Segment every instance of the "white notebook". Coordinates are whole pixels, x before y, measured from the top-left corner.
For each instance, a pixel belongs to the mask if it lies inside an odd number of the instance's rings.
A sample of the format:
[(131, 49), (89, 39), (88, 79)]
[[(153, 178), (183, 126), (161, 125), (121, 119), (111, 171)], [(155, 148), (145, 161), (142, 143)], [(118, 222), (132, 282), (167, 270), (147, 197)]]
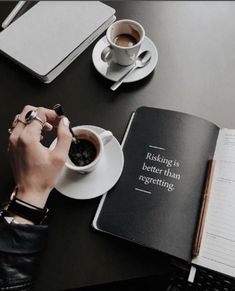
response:
[(115, 20), (114, 9), (98, 1), (42, 1), (37, 4), (0, 33), (0, 51), (7, 56), (28, 70), (44, 82), (48, 83), (53, 80), (83, 51)]

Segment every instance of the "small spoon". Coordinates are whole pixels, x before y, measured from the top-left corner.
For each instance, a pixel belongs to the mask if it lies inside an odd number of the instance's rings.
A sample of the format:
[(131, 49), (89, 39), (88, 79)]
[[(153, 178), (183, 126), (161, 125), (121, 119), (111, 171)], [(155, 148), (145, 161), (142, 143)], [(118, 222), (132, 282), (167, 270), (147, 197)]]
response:
[[(63, 114), (65, 117), (64, 111), (61, 105), (59, 104), (57, 104), (53, 106), (53, 110), (55, 111), (58, 116), (62, 116)], [(78, 142), (79, 144), (79, 141), (76, 137), (71, 126), (72, 125), (69, 125), (69, 129), (73, 137), (73, 142), (77, 144)]]
[(135, 69), (144, 67), (150, 60), (151, 59), (151, 55), (150, 51), (143, 51), (137, 58), (134, 64), (130, 70), (110, 87), (111, 90), (115, 91)]

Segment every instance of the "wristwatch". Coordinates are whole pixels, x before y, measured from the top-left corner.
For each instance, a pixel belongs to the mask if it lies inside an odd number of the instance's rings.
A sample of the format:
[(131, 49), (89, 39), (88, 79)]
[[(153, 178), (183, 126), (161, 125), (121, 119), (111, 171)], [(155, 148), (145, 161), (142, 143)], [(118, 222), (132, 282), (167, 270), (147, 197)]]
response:
[(14, 193), (13, 193), (10, 200), (6, 205), (3, 210), (5, 213), (4, 215), (8, 214), (12, 215), (13, 214), (17, 215), (26, 219), (33, 222), (35, 224), (42, 224), (48, 215), (49, 209), (45, 207), (46, 208), (40, 208), (33, 205), (22, 200), (17, 198)]

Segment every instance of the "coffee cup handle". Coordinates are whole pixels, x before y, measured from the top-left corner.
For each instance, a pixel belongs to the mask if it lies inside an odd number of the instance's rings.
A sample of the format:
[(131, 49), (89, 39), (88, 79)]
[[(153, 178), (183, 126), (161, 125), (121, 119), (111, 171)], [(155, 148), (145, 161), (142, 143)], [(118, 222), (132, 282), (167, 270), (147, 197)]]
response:
[(103, 145), (105, 145), (112, 140), (113, 136), (112, 132), (110, 131), (105, 131), (103, 132), (99, 135), (103, 143)]
[(105, 62), (109, 62), (111, 61), (113, 56), (112, 55), (112, 48), (110, 46), (106, 46), (108, 47), (105, 47), (101, 54), (101, 59)]

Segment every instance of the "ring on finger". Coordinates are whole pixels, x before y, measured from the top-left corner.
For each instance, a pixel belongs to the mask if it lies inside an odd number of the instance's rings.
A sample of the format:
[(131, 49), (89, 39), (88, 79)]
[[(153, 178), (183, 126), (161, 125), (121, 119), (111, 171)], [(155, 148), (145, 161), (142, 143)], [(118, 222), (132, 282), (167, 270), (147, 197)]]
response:
[(34, 120), (38, 121), (42, 126), (43, 128), (45, 124), (45, 122), (39, 117), (38, 116), (38, 112), (35, 110), (31, 110), (27, 112), (25, 116), (25, 124), (29, 124)]
[(25, 122), (19, 118), (20, 116), (20, 114), (17, 114), (13, 122), (11, 127), (9, 128), (8, 129), (8, 133), (11, 135), (13, 131), (13, 130), (16, 126), (18, 122), (20, 122), (25, 125), (26, 125), (26, 122)]
[(45, 122), (43, 122), (43, 120), (37, 116), (33, 119), (39, 122), (42, 126), (43, 128), (45, 124)]
[(17, 122), (19, 122), (25, 125), (28, 124), (22, 120), (18, 117)]
[(20, 119), (20, 114), (17, 114), (13, 122), (11, 127), (12, 129), (15, 128), (15, 127), (17, 124), (19, 122), (25, 125), (26, 125), (26, 122)]
[(17, 114), (15, 117), (15, 118), (12, 124), (11, 128), (13, 128), (17, 125), (19, 116), (21, 115)]

